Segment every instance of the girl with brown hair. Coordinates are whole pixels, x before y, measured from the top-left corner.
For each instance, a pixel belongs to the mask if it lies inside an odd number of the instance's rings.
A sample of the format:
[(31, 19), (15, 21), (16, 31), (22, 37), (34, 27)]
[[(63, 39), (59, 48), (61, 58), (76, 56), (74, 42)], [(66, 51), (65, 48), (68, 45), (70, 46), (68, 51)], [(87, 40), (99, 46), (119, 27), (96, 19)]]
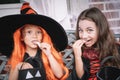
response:
[[(81, 13), (78, 18), (76, 32), (76, 37), (77, 39), (73, 45), (73, 49), (75, 58), (75, 67), (72, 72), (68, 80), (72, 79), (73, 80), (117, 80), (115, 79), (120, 80), (120, 79), (118, 79), (120, 76), (120, 55), (118, 52), (118, 46), (116, 45), (116, 41), (113, 34), (110, 29), (110, 27), (106, 18), (104, 15), (98, 8), (93, 7), (88, 9), (87, 9), (82, 12)], [(111, 71), (112, 70), (114, 71)]]

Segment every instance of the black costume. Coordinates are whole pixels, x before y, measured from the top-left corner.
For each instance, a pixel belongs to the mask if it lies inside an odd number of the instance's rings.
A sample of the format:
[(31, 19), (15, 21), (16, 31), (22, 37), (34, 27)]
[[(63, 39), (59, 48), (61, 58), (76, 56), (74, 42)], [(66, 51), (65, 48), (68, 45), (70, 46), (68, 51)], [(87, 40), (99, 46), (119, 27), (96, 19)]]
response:
[[(35, 57), (31, 57), (27, 54), (29, 53), (25, 53), (23, 62), (27, 62), (31, 64), (33, 67), (32, 69), (25, 69), (21, 70), (20, 68), (19, 72), (19, 76), (18, 80), (46, 80), (46, 75), (44, 67), (41, 56), (41, 51), (38, 51)], [(24, 63), (23, 64), (24, 66)], [(22, 69), (22, 66), (21, 67)]]
[[(90, 65), (91, 67), (90, 62), (90, 60), (83, 57), (82, 57), (84, 69), (84, 72), (85, 70), (84, 74), (81, 79), (78, 77), (76, 71), (74, 67), (70, 75), (67, 80), (116, 80), (120, 80), (120, 69), (117, 69), (119, 68), (109, 66), (105, 67), (101, 67), (97, 65), (97, 68), (94, 69), (99, 69), (94, 73), (96, 74), (94, 74), (96, 78), (92, 78), (90, 79), (91, 76), (90, 69), (91, 68)], [(113, 56), (109, 56), (105, 58), (100, 62), (98, 61), (99, 64), (101, 65), (109, 59), (109, 60), (113, 60), (115, 58)], [(92, 70), (91, 72), (94, 72), (96, 70)], [(97, 61), (95, 62), (97, 63)], [(96, 66), (92, 66), (94, 67)], [(92, 64), (93, 65), (95, 64)]]

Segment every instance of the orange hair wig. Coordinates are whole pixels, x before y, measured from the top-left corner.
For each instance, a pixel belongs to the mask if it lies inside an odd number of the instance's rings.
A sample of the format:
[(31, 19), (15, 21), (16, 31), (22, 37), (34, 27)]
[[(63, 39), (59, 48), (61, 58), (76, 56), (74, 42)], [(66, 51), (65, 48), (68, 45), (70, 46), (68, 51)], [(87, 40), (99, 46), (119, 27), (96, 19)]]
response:
[[(66, 80), (67, 76), (68, 78), (69, 71), (65, 65), (64, 64), (62, 59), (62, 55), (61, 57), (58, 52), (54, 47), (52, 42), (51, 39), (47, 33), (44, 29), (40, 27), (41, 31), (42, 29), (43, 37), (42, 41), (43, 40), (42, 42), (45, 42), (50, 44), (51, 46), (52, 55), (54, 56), (54, 57), (58, 62), (61, 66), (65, 72), (65, 74), (60, 78), (62, 79), (57, 79), (51, 69), (47, 56), (42, 52), (42, 56), (43, 62), (45, 68), (46, 74), (46, 79), (49, 80)], [(20, 28), (16, 30), (13, 36), (14, 40), (14, 47), (11, 58), (10, 59), (8, 62), (8, 64), (10, 64), (12, 69), (14, 69), (18, 63), (22, 62), (25, 52), (25, 46), (23, 42), (21, 40), (22, 37), (21, 32), (21, 28)]]

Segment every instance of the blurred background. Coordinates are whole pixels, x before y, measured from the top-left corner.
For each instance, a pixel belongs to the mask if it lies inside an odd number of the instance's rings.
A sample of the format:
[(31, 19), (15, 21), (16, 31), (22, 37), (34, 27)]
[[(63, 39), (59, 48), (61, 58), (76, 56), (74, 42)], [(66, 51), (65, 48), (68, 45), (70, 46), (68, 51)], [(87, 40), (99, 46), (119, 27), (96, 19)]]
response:
[[(23, 2), (29, 2), (31, 7), (36, 10), (38, 14), (45, 15), (50, 17), (54, 19), (60, 23), (62, 25), (66, 32), (68, 36), (68, 47), (63, 51), (62, 52), (64, 62), (69, 69), (70, 71), (73, 68), (72, 63), (73, 65), (74, 56), (73, 56), (71, 47), (73, 42), (75, 41), (75, 31), (77, 18), (80, 13), (85, 9), (91, 7), (96, 7), (100, 9), (105, 15), (108, 20), (108, 21), (110, 25), (110, 29), (114, 32), (116, 40), (120, 43), (120, 0), (0, 0), (0, 17), (7, 15), (16, 14), (20, 14), (20, 9)], [(5, 67), (5, 66), (7, 59), (5, 56), (1, 56), (5, 54), (3, 54), (1, 52), (0, 57), (0, 80), (7, 80), (7, 76), (6, 75), (8, 74), (2, 75), (1, 73), (3, 72), (4, 74), (3, 70)], [(6, 54), (10, 54), (8, 53), (7, 53)], [(6, 77), (4, 77), (5, 75)]]
[(83, 10), (89, 7), (96, 7), (100, 9), (104, 13), (108, 20), (111, 27), (111, 30), (113, 30), (115, 34), (120, 34), (120, 0), (0, 0), (0, 17), (6, 15), (12, 14), (16, 14), (20, 12), (20, 8), (22, 3), (25, 1), (29, 2), (32, 7), (40, 14), (46, 15), (51, 17), (55, 19), (67, 30), (75, 30), (77, 17), (80, 13)]

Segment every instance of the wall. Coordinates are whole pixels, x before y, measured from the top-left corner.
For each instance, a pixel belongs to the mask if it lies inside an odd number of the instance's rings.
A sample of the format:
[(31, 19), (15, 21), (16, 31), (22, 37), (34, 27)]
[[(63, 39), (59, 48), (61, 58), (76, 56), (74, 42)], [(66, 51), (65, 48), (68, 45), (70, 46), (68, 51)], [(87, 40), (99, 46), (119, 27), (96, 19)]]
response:
[(120, 34), (120, 0), (74, 0), (76, 1), (72, 0), (68, 0), (67, 3), (68, 1), (68, 8), (69, 14), (73, 17), (70, 17), (70, 20), (73, 28), (77, 27), (76, 26), (76, 24), (75, 26), (78, 14), (80, 14), (81, 11), (87, 8), (92, 7), (96, 7), (100, 9), (105, 15), (109, 22), (110, 26), (110, 27), (114, 32), (116, 34)]
[(100, 9), (100, 11), (101, 9), (103, 13), (104, 13), (108, 20), (111, 28), (113, 30), (115, 34), (120, 34), (120, 0), (89, 0), (89, 7), (96, 7)]

